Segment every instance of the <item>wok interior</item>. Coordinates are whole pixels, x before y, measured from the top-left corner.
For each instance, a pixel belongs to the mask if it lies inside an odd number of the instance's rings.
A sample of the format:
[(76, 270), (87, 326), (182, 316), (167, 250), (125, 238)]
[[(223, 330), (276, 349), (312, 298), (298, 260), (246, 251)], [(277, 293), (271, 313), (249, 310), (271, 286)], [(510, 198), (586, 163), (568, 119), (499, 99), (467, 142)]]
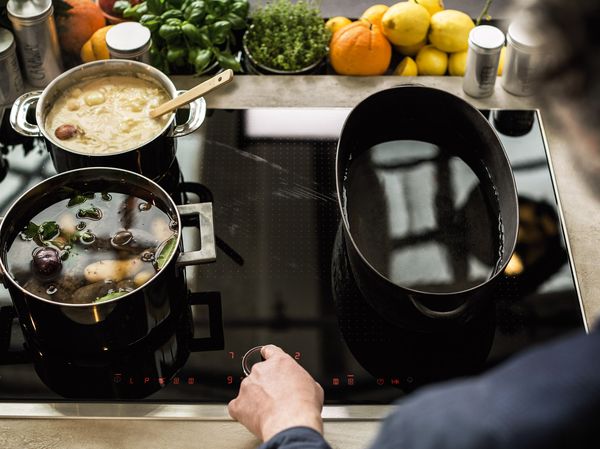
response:
[[(362, 154), (376, 146), (394, 141), (415, 141), (426, 142), (442, 148), (451, 148), (480, 178), (488, 176), (497, 192), (497, 204), (504, 228), (500, 243), (504, 248), (498, 262), (499, 272), (503, 269), (510, 259), (516, 240), (518, 225), (518, 205), (512, 172), (502, 146), (496, 134), (481, 113), (459, 98), (436, 89), (413, 86), (404, 86), (380, 92), (366, 99), (354, 109), (346, 121), (339, 143), (337, 182), (341, 192), (352, 162), (360, 159)], [(351, 225), (349, 231), (360, 253), (365, 249), (356, 244)], [(348, 204), (344, 204), (342, 212), (348, 221)]]

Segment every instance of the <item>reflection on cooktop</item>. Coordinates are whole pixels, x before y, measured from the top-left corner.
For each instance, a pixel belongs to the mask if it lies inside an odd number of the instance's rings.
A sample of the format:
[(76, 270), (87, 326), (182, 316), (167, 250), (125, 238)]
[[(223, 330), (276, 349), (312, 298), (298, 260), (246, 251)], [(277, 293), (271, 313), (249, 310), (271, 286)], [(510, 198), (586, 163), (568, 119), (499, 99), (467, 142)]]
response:
[[(348, 109), (251, 109), (210, 111), (201, 130), (180, 140), (177, 159), (185, 187), (168, 187), (187, 192), (180, 199), (194, 201), (207, 191), (190, 189), (186, 183), (205, 185), (212, 197), (218, 248), (217, 263), (187, 270), (189, 289), (220, 298), (222, 326), (220, 336), (209, 303), (191, 303), (191, 326), (183, 325), (126, 359), (86, 360), (84, 368), (69, 366), (69, 374), (58, 382), (55, 373), (64, 373), (64, 361), (57, 357), (43, 366), (31, 348), (26, 349), (6, 291), (0, 288), (0, 401), (62, 401), (107, 399), (161, 403), (225, 403), (236, 395), (242, 377), (241, 358), (248, 348), (269, 342), (283, 347), (324, 386), (327, 404), (386, 404), (426, 383), (485, 370), (530, 345), (582, 327), (581, 313), (563, 238), (538, 115), (536, 111), (483, 111), (499, 133), (514, 170), (520, 198), (521, 224), (516, 256), (509, 267), (510, 274), (501, 281), (490, 307), (456, 331), (428, 334), (410, 333), (386, 323), (358, 295), (350, 277), (341, 278), (332, 285), (332, 261), (343, 273), (346, 261), (334, 251), (340, 218), (335, 193), (334, 164), (337, 139)], [(0, 215), (23, 190), (54, 173), (41, 141), (14, 136), (4, 116), (0, 130), (1, 167), (0, 176)], [(136, 368), (130, 371), (123, 363), (134, 361)], [(188, 238), (190, 248), (199, 243)], [(98, 385), (96, 390), (85, 388), (91, 384)]]

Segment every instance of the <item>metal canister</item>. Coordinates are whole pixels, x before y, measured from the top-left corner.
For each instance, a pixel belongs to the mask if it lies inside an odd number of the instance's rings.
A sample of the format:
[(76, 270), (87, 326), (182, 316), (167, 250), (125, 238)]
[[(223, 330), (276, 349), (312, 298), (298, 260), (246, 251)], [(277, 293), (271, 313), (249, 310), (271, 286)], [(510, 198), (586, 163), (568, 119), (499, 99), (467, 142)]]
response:
[(536, 81), (545, 62), (547, 56), (544, 50), (540, 37), (534, 33), (529, 25), (526, 15), (519, 20), (514, 22), (509, 26), (507, 36), (507, 48), (506, 59), (503, 71), (501, 85), (509, 93), (520, 96), (525, 96), (533, 94)]
[(13, 103), (16, 98), (23, 93), (23, 82), (16, 53), (14, 37), (11, 32), (5, 29), (0, 29), (0, 105), (7, 105)]
[(151, 44), (151, 34), (148, 28), (136, 22), (125, 22), (113, 26), (108, 32), (106, 36), (106, 41), (109, 52), (112, 59), (123, 59), (134, 60), (146, 63), (150, 63), (149, 51)]
[(485, 97), (490, 96), (493, 92), (497, 76), (500, 53), (505, 41), (504, 33), (495, 27), (487, 25), (482, 25), (474, 28), (470, 32), (468, 41), (469, 45), (467, 57), (465, 73), (463, 79), (463, 90), (469, 95), (473, 97)]
[(59, 43), (53, 15), (53, 9), (52, 0), (9, 0), (7, 4), (7, 12), (14, 29), (17, 45), (23, 66), (23, 71), (30, 84), (36, 87), (43, 87), (50, 83), (53, 79), (62, 73), (63, 69)]

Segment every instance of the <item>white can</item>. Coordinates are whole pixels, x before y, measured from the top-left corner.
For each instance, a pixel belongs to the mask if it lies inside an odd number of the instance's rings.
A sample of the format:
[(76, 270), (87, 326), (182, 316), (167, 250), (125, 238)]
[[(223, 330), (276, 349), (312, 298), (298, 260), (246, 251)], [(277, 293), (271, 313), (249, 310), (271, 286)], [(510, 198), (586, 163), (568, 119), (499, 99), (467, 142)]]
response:
[(505, 41), (504, 33), (495, 27), (487, 25), (483, 25), (473, 28), (470, 33), (468, 41), (469, 45), (467, 57), (465, 73), (463, 79), (463, 88), (464, 92), (471, 96), (480, 98), (489, 96), (493, 93), (496, 80), (501, 49), (504, 45)]
[(19, 65), (16, 53), (14, 37), (10, 31), (0, 28), (0, 105), (7, 105), (13, 103), (15, 99), (23, 93), (23, 82)]
[(501, 84), (506, 91), (517, 96), (525, 96), (533, 94), (536, 81), (546, 61), (547, 56), (544, 50), (541, 39), (529, 29), (528, 21), (526, 16), (522, 19), (512, 23), (509, 27), (507, 35), (507, 50), (506, 57)]
[(151, 44), (151, 34), (148, 28), (136, 22), (125, 22), (113, 26), (108, 32), (106, 36), (106, 41), (109, 52), (112, 59), (123, 59), (134, 60), (146, 63), (149, 63), (149, 51)]

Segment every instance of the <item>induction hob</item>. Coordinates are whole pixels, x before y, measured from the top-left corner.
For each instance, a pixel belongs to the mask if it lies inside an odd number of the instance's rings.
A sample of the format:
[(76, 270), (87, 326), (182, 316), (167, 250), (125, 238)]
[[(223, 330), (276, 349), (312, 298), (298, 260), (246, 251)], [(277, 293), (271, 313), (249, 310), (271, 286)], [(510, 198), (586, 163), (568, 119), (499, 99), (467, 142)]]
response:
[[(578, 293), (560, 218), (539, 111), (530, 110), (502, 110), (482, 111), (496, 129), (506, 149), (515, 174), (520, 203), (521, 225), (517, 252), (521, 262), (499, 284), (490, 310), (468, 327), (450, 335), (411, 334), (389, 325), (364, 303), (350, 279), (332, 286), (332, 264), (346, 264), (338, 235), (340, 217), (336, 200), (334, 166), (337, 138), (349, 109), (268, 109), (210, 110), (200, 131), (179, 140), (178, 160), (188, 199), (212, 197), (218, 249), (216, 263), (188, 269), (188, 288), (198, 294), (190, 295), (191, 311), (174, 330), (142, 346), (136, 353), (97, 361), (76, 362), (52, 359), (41, 364), (32, 348), (26, 348), (6, 290), (0, 286), (0, 416), (64, 416), (196, 418), (226, 418), (225, 404), (236, 395), (242, 378), (241, 357), (252, 346), (274, 342), (285, 349), (317, 379), (325, 389), (325, 417), (370, 418), (381, 416), (386, 405), (424, 385), (450, 378), (484, 371), (526, 347), (584, 327)], [(0, 130), (0, 215), (23, 190), (55, 173), (41, 140), (17, 136), (10, 128), (6, 112)], [(184, 244), (197, 245), (191, 232)]]

